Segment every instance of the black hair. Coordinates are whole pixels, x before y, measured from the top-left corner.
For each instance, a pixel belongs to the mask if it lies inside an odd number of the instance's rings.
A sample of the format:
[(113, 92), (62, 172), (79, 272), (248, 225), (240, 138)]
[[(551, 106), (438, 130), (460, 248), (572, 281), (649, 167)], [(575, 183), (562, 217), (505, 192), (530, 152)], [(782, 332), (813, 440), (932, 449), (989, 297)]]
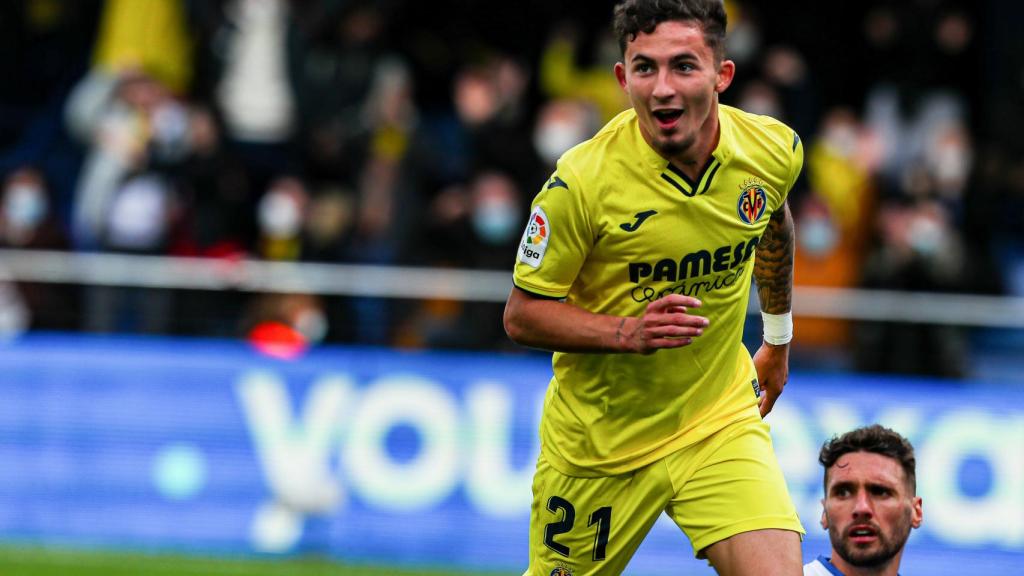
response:
[(904, 471), (907, 484), (912, 494), (916, 494), (916, 460), (913, 447), (908, 440), (896, 432), (880, 425), (875, 424), (855, 429), (837, 436), (824, 443), (819, 454), (819, 462), (825, 467), (825, 490), (827, 491), (829, 469), (845, 454), (856, 452), (870, 452), (891, 458), (899, 463)]
[(623, 56), (625, 52), (627, 43), (635, 39), (641, 33), (650, 34), (661, 22), (672, 21), (695, 21), (703, 31), (706, 43), (710, 46), (718, 60), (723, 59), (727, 20), (726, 12), (722, 0), (625, 0), (614, 7), (613, 27)]

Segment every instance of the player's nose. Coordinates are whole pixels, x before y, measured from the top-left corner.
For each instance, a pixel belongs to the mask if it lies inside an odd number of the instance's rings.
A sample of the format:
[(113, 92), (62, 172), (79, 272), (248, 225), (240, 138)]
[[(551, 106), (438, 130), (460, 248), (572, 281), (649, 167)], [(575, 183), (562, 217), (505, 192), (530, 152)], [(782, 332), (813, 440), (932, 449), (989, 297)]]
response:
[(667, 70), (661, 68), (658, 72), (655, 82), (654, 89), (652, 93), (653, 97), (659, 100), (666, 100), (671, 98), (676, 93), (669, 81), (669, 74)]
[(871, 505), (871, 500), (866, 490), (859, 490), (854, 500), (854, 504), (853, 513), (855, 517), (870, 517), (873, 513), (873, 509)]

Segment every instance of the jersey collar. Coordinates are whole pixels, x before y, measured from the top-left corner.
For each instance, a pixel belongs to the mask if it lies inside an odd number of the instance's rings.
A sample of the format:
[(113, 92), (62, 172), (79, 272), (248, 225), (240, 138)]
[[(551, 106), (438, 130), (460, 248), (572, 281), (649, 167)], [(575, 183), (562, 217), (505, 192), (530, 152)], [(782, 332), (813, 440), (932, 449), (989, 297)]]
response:
[(643, 137), (639, 125), (634, 116), (633, 127), (634, 136), (638, 142), (637, 148), (641, 151), (644, 161), (652, 171), (660, 173), (660, 177), (686, 196), (691, 197), (707, 192), (715, 175), (721, 166), (729, 162), (732, 156), (734, 137), (732, 113), (728, 107), (720, 104), (718, 108), (719, 120), (719, 141), (711, 156), (699, 174), (696, 181), (692, 180), (686, 176), (677, 168), (653, 149)]
[(817, 558), (818, 562), (828, 570), (832, 574), (835, 576), (844, 576), (842, 572), (830, 562), (830, 559), (820, 555)]
[[(830, 559), (820, 555), (817, 558), (818, 562), (824, 567), (832, 574), (835, 576), (845, 576), (840, 570), (831, 563)], [(898, 572), (896, 576), (899, 576)]]
[(719, 137), (717, 146), (695, 180), (690, 179), (678, 168), (655, 151), (644, 138), (640, 130), (640, 124), (634, 117), (633, 130), (644, 163), (685, 196), (690, 197), (697, 196), (707, 192), (718, 170), (732, 158), (733, 140), (734, 142), (732, 112), (727, 106), (721, 105), (718, 108)]

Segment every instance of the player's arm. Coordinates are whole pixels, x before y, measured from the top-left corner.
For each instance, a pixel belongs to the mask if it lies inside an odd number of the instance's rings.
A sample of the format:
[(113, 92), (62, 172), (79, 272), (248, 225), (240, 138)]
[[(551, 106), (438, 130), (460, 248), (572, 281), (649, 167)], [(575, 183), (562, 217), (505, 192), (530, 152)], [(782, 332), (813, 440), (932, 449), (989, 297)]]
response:
[(503, 320), (505, 329), (511, 340), (523, 346), (563, 352), (589, 352), (650, 353), (662, 348), (676, 348), (690, 344), (709, 325), (706, 318), (689, 314), (689, 310), (701, 306), (700, 301), (692, 297), (672, 294), (649, 304), (641, 317), (630, 317), (596, 314), (562, 301), (538, 297), (514, 286), (506, 303)]
[[(766, 314), (783, 315), (791, 313), (795, 238), (793, 219), (788, 204), (784, 202), (781, 208), (773, 213), (755, 252), (754, 278), (756, 282), (761, 311)], [(754, 362), (762, 392), (759, 406), (762, 417), (769, 413), (788, 380), (789, 343), (774, 344), (764, 341), (754, 356)]]

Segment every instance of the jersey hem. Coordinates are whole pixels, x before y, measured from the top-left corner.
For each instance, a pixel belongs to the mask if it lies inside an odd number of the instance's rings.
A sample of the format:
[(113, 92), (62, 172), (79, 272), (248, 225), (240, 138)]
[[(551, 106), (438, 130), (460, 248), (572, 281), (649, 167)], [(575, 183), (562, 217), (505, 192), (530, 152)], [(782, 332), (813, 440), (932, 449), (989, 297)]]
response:
[[(731, 418), (720, 422), (720, 426), (712, 430), (707, 430), (703, 428), (694, 428), (640, 457), (625, 460), (620, 464), (613, 465), (597, 464), (588, 466), (575, 464), (553, 452), (543, 442), (541, 448), (549, 464), (559, 472), (567, 476), (589, 478), (607, 476), (614, 476), (631, 472), (658, 461), (673, 453), (706, 439), (732, 425), (750, 418), (751, 406), (746, 406)], [(759, 416), (754, 403), (753, 412)]]

